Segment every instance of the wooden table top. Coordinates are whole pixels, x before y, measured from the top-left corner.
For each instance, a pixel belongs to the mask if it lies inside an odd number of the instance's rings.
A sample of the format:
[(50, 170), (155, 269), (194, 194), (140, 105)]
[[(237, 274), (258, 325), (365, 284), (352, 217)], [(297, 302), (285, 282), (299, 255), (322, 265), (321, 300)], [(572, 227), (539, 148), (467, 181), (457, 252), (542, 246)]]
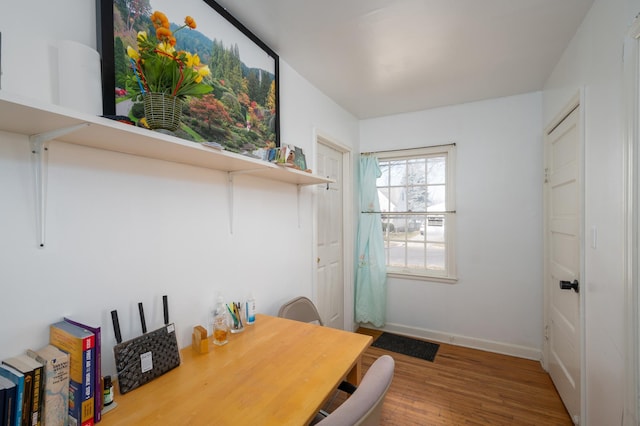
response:
[(115, 400), (118, 406), (102, 417), (101, 425), (234, 425), (290, 425), (301, 426), (309, 422), (341, 381), (348, 376), (351, 381), (360, 379), (361, 356), (372, 340), (370, 336), (259, 314), (254, 325), (246, 326), (244, 332), (230, 335), (227, 345), (217, 346), (210, 341), (208, 353), (198, 354), (190, 347), (181, 350), (181, 366), (122, 396), (116, 391)]

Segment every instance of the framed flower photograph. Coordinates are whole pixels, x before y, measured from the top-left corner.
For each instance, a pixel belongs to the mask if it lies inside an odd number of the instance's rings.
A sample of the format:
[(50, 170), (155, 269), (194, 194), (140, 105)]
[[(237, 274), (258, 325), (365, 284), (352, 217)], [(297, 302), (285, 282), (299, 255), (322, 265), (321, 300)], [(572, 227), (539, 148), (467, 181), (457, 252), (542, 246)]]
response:
[[(102, 61), (103, 115), (108, 116), (125, 116), (140, 126), (152, 129), (165, 129), (178, 137), (196, 142), (216, 142), (226, 150), (247, 154), (268, 146), (280, 146), (279, 105), (279, 59), (277, 54), (213, 0), (98, 0), (98, 45)], [(172, 121), (168, 127), (155, 119), (169, 116)]]

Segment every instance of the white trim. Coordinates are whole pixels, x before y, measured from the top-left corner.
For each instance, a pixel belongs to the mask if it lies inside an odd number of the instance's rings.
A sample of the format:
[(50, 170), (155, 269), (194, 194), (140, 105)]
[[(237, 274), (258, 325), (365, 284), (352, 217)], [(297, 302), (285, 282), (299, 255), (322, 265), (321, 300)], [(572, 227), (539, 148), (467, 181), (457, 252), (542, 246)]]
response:
[(459, 278), (455, 277), (441, 277), (433, 275), (429, 275), (413, 274), (387, 271), (387, 277), (394, 278), (399, 278), (403, 279), (420, 281), (435, 282), (449, 284), (456, 284)]
[(638, 265), (640, 252), (638, 250), (638, 200), (640, 195), (638, 181), (640, 177), (638, 152), (640, 135), (638, 117), (640, 110), (640, 68), (639, 64), (640, 58), (640, 19), (636, 16), (624, 44), (622, 89), (623, 97), (623, 121), (622, 126), (624, 135), (623, 166), (624, 185), (623, 189), (624, 231), (624, 262), (623, 281), (625, 289), (625, 380), (623, 424), (637, 424), (640, 420), (640, 347), (640, 315), (638, 311), (640, 306), (638, 283)]
[(380, 328), (373, 327), (369, 324), (363, 324), (363, 326), (415, 338), (419, 338), (458, 346), (481, 350), (533, 360), (540, 361), (541, 357), (541, 349), (494, 341), (490, 340), (443, 332), (416, 327), (411, 327), (399, 324), (391, 323), (387, 323), (384, 327)]
[(582, 290), (580, 293), (580, 322), (581, 332), (580, 353), (581, 357), (580, 376), (581, 384), (580, 407), (580, 420), (584, 425), (588, 425), (587, 408), (587, 378), (586, 371), (587, 367), (586, 363), (587, 359), (586, 352), (586, 333), (587, 329), (586, 322), (586, 283), (589, 281), (586, 273), (586, 183), (586, 110), (585, 105), (586, 91), (585, 87), (581, 87), (579, 94), (579, 124), (580, 158), (581, 162), (580, 167), (580, 189), (581, 193), (580, 206), (582, 214), (580, 220), (581, 245), (580, 254), (580, 269), (582, 285)]

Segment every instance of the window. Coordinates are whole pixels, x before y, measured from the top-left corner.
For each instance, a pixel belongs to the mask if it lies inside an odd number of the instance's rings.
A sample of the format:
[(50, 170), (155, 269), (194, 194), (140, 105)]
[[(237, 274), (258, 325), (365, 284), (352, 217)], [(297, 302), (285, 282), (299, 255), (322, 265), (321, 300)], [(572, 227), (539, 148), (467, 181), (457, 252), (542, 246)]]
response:
[(455, 144), (445, 146), (377, 153), (382, 174), (377, 180), (377, 186), (382, 218), (387, 269), (388, 274), (421, 278), (425, 277), (447, 281), (455, 280), (454, 236), (455, 224), (455, 204), (454, 187), (455, 165)]

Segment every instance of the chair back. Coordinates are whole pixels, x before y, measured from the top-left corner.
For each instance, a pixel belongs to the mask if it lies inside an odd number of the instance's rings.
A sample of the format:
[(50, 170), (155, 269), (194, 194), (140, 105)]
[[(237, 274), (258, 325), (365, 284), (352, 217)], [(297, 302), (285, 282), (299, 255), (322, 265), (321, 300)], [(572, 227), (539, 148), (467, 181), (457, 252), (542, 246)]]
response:
[(297, 297), (282, 305), (278, 313), (279, 317), (305, 322), (316, 322), (320, 325), (324, 325), (315, 306), (311, 300), (305, 297)]
[(380, 424), (382, 407), (385, 396), (393, 379), (395, 364), (394, 359), (388, 355), (381, 355), (371, 366), (366, 373), (357, 389), (344, 403), (322, 420), (315, 425), (320, 426), (371, 426)]

